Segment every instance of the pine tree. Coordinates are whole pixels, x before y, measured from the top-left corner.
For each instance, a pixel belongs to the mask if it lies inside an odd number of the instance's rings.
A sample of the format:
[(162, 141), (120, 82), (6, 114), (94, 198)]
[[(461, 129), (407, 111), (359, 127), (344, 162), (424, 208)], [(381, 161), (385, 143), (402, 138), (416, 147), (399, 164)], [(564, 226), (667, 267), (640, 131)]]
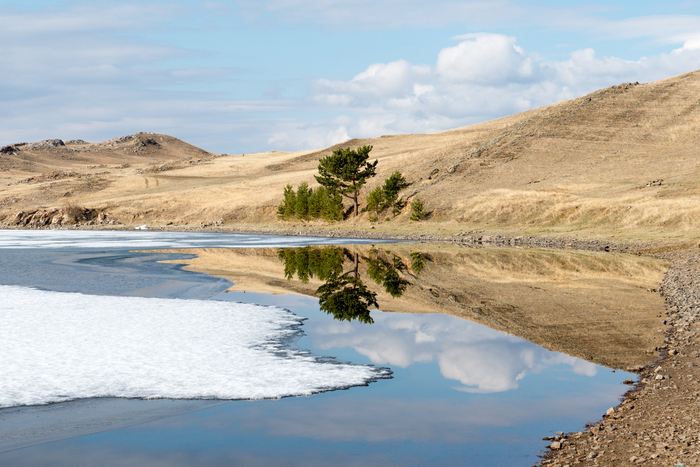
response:
[(284, 198), (283, 202), (279, 205), (277, 211), (279, 216), (285, 219), (288, 219), (295, 216), (296, 202), (296, 194), (292, 186), (288, 184), (284, 189)]
[(409, 186), (402, 174), (398, 171), (395, 171), (390, 177), (386, 179), (382, 188), (384, 196), (384, 207), (387, 208), (391, 207), (394, 214), (398, 214), (405, 204), (398, 196), (399, 192)]
[(308, 204), (310, 191), (306, 182), (302, 182), (299, 186), (296, 193), (295, 214), (297, 218), (304, 219), (308, 218), (309, 208)]
[(384, 191), (382, 187), (377, 186), (370, 192), (367, 198), (367, 211), (375, 213), (374, 215), (370, 215), (370, 221), (376, 221), (379, 213), (384, 209), (385, 203)]
[(353, 151), (349, 148), (336, 150), (330, 155), (321, 159), (318, 166), (319, 175), (315, 177), (319, 184), (337, 192), (353, 201), (354, 213), (356, 217), (359, 213), (359, 207), (358, 198), (359, 192), (369, 178), (376, 175), (376, 167), (378, 160), (371, 164), (367, 162), (372, 146), (363, 146)]

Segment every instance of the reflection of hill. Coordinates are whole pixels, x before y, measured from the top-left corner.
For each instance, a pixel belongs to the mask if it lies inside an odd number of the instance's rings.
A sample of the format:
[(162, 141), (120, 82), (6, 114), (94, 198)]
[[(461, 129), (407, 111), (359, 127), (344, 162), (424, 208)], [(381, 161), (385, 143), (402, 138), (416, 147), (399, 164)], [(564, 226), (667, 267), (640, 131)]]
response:
[[(379, 245), (377, 249), (388, 257), (397, 256), (408, 266), (402, 277), (410, 282), (400, 298), (394, 298), (372, 280), (366, 280), (367, 285), (375, 292), (381, 311), (409, 313), (443, 313), (461, 317), (519, 336), (540, 345), (613, 368), (646, 363), (652, 358), (644, 352), (662, 344), (662, 335), (657, 331), (663, 304), (659, 295), (648, 292), (660, 283), (665, 267), (663, 263), (649, 258), (603, 253), (494, 249), (467, 249), (444, 245), (399, 245)], [(278, 294), (293, 293), (313, 296), (314, 292), (323, 282), (312, 276), (307, 283), (285, 279), (284, 265), (278, 258), (278, 249), (204, 249), (179, 251), (197, 254), (197, 258), (180, 261), (188, 264), (187, 268), (229, 279), (236, 284), (230, 289)], [(411, 254), (421, 252), (429, 257), (419, 276), (413, 273)], [(349, 251), (367, 258), (370, 246), (348, 246)], [(361, 261), (360, 273), (368, 279), (368, 263)]]

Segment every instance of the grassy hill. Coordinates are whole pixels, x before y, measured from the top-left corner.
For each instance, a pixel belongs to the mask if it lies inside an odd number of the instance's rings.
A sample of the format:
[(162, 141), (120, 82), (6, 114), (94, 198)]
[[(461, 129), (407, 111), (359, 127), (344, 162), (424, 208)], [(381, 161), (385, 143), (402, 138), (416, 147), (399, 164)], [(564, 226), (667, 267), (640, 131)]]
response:
[[(106, 211), (108, 218), (126, 224), (257, 227), (262, 226), (306, 226), (307, 222), (281, 223), (275, 216), (284, 185), (306, 181), (313, 186), (318, 160), (337, 147), (374, 145), (370, 157), (379, 159), (378, 176), (367, 185), (362, 197), (396, 170), (400, 170), (411, 184), (401, 195), (420, 198), (431, 213), (428, 219), (419, 223), (409, 221), (409, 207), (397, 217), (371, 224), (366, 213), (341, 223), (342, 228), (374, 231), (451, 233), (473, 230), (511, 234), (544, 233), (586, 236), (599, 235), (646, 239), (661, 237), (692, 238), (698, 236), (697, 220), (700, 216), (700, 70), (653, 83), (627, 83), (603, 89), (583, 97), (477, 125), (427, 135), (398, 135), (351, 141), (324, 150), (293, 153), (274, 152), (242, 155), (211, 154), (169, 136), (142, 133), (97, 144), (78, 142), (52, 147), (51, 143), (5, 147), (0, 150), (0, 221), (10, 225), (38, 210), (89, 208), (93, 214)], [(314, 224), (315, 229), (340, 227)]]

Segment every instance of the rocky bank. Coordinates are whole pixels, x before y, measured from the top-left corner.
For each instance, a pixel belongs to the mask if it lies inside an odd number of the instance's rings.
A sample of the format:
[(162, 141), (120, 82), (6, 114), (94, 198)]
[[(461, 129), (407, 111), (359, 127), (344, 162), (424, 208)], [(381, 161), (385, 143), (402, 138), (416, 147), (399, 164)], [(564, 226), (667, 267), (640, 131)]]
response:
[(651, 254), (667, 260), (672, 263), (659, 290), (666, 303), (666, 317), (660, 319), (658, 332), (665, 333), (661, 359), (645, 368), (629, 368), (639, 374), (638, 381), (627, 380), (632, 386), (620, 405), (609, 409), (600, 422), (592, 424), (582, 431), (545, 438), (552, 442), (541, 463), (549, 467), (582, 466), (623, 466), (634, 465), (685, 466), (700, 465), (700, 323), (697, 316), (700, 306), (700, 253), (696, 248)]

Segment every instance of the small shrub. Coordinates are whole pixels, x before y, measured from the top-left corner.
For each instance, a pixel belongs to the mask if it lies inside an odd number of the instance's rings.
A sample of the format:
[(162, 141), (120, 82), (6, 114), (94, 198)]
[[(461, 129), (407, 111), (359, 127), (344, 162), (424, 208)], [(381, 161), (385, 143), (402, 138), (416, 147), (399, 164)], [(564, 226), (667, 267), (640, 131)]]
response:
[(425, 210), (424, 206), (420, 199), (416, 198), (411, 204), (411, 211), (410, 220), (415, 221), (419, 221), (425, 218), (427, 214)]
[(367, 205), (366, 210), (374, 214), (373, 216), (370, 214), (371, 217), (375, 217), (374, 218), (376, 222), (378, 215), (384, 208), (385, 199), (384, 198), (384, 193), (382, 187), (378, 186), (372, 190), (369, 194), (367, 198)]
[(66, 220), (72, 222), (80, 222), (88, 220), (89, 216), (89, 210), (81, 206), (73, 204), (70, 204), (63, 208), (64, 214)]
[[(408, 184), (400, 172), (396, 171), (390, 177), (385, 180), (383, 185), (377, 187), (370, 192), (367, 198), (367, 211), (374, 212), (375, 217), (385, 210), (391, 207), (393, 216), (397, 216), (406, 204), (398, 195), (400, 191), (408, 187)], [(388, 216), (386, 220), (391, 220)]]
[(282, 218), (287, 219), (294, 217), (296, 210), (296, 194), (292, 186), (288, 184), (284, 189), (284, 198), (282, 203), (278, 207), (278, 216)]

